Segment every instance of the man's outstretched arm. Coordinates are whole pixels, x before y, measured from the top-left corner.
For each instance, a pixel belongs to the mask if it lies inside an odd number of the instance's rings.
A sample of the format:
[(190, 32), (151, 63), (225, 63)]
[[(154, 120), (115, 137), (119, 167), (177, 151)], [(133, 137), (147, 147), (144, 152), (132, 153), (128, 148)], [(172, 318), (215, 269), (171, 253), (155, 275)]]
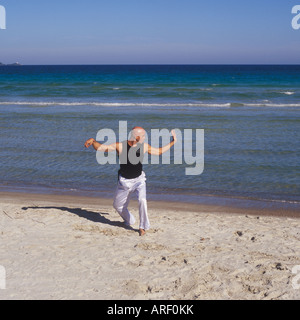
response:
[(169, 150), (177, 141), (175, 130), (173, 130), (171, 131), (173, 138), (173, 140), (168, 144), (162, 147), (158, 148), (152, 147), (151, 145), (147, 144), (145, 144), (145, 152), (147, 152), (152, 155), (160, 155)]
[(115, 151), (115, 149), (118, 153), (121, 152), (120, 149), (120, 143), (114, 143), (110, 145), (108, 145), (102, 144), (96, 141), (95, 139), (91, 138), (86, 141), (84, 146), (87, 148), (88, 148), (92, 145), (95, 150), (98, 151), (102, 151), (106, 152)]

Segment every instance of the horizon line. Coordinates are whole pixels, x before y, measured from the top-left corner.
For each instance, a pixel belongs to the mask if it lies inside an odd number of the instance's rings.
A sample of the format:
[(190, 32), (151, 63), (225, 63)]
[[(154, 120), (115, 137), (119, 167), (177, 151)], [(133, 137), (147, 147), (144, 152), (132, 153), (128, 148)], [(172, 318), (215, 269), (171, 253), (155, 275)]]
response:
[(16, 66), (14, 67), (23, 66), (159, 66), (163, 65), (168, 66), (217, 66), (215, 65), (224, 66), (259, 66), (263, 65), (274, 66), (283, 66), (287, 65), (292, 66), (299, 66), (300, 64), (300, 63), (235, 63), (180, 63), (136, 63), (138, 64), (130, 63), (118, 63), (96, 64), (79, 64), (81, 63), (73, 64), (24, 64), (14, 65), (16, 62), (13, 63), (3, 64), (0, 63), (0, 67), (11, 66)]

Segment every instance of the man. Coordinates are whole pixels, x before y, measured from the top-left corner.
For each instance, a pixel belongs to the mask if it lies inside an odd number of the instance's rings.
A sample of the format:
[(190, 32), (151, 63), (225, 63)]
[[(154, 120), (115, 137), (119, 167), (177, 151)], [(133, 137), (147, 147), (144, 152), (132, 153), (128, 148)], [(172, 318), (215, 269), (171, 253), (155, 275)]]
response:
[(135, 223), (135, 217), (129, 212), (128, 207), (130, 194), (134, 192), (137, 194), (139, 205), (139, 216), (140, 220), (139, 229), (139, 235), (143, 236), (150, 227), (147, 210), (146, 189), (146, 177), (142, 167), (143, 158), (145, 153), (153, 155), (160, 155), (170, 149), (177, 142), (175, 131), (172, 130), (173, 139), (170, 143), (163, 147), (155, 148), (144, 142), (146, 133), (143, 127), (136, 127), (132, 128), (130, 140), (114, 143), (110, 145), (101, 144), (92, 138), (87, 140), (85, 144), (86, 149), (92, 145), (96, 151), (102, 151), (106, 152), (117, 151), (120, 159), (120, 166), (117, 189), (115, 193), (113, 206), (123, 219), (126, 225), (129, 226)]

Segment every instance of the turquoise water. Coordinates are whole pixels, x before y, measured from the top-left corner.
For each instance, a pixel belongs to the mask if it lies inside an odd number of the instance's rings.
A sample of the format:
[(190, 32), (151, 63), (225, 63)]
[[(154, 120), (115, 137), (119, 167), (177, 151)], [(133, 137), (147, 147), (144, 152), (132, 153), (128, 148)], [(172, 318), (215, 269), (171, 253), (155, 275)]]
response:
[(91, 193), (105, 192), (109, 195), (114, 191), (119, 165), (102, 165), (97, 164), (95, 151), (83, 147), (85, 140), (96, 135), (101, 128), (111, 128), (118, 134), (119, 120), (128, 121), (128, 130), (136, 125), (143, 126), (150, 135), (151, 129), (204, 129), (205, 141), (205, 161), (203, 174), (196, 176), (185, 176), (186, 164), (176, 165), (148, 164), (144, 166), (147, 177), (148, 198), (160, 197), (175, 200), (201, 202), (219, 197), (234, 199), (254, 199), (262, 202), (289, 203), (297, 207), (300, 203), (300, 150), (300, 66), (28, 66), (14, 67), (2, 66), (0, 70), (0, 168), (2, 189), (16, 188), (46, 190), (60, 190)]

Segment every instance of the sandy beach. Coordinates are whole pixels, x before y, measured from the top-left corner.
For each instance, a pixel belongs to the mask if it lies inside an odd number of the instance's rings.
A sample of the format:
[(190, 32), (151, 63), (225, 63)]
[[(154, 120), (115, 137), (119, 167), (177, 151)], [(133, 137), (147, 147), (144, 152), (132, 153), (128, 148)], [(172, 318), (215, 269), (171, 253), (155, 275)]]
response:
[[(178, 300), (185, 299), (300, 299), (299, 281), (291, 270), (300, 263), (300, 219), (293, 216), (243, 210), (223, 207), (203, 206), (180, 203), (154, 202), (148, 201), (149, 215), (152, 228), (145, 236), (139, 237), (137, 225), (130, 229), (124, 227), (121, 219), (113, 208), (111, 199), (90, 198), (77, 196), (16, 193), (0, 192), (0, 265), (6, 270), (5, 289), (0, 289), (0, 300), (27, 299), (101, 299), (105, 300), (142, 299)], [(135, 216), (138, 217), (137, 203), (132, 201), (130, 207)]]

